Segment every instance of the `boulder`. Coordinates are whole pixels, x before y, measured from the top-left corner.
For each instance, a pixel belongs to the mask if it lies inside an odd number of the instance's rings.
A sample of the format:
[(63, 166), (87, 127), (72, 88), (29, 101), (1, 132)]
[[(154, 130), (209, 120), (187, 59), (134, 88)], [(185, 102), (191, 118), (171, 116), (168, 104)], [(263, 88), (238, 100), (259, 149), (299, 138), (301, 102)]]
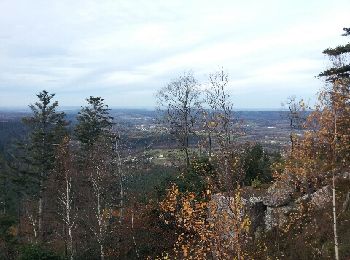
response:
[(267, 207), (266, 212), (264, 217), (265, 227), (266, 230), (270, 230), (274, 227), (281, 227), (287, 223), (289, 214), (296, 208), (292, 205), (287, 205), (289, 206), (277, 207)]
[(320, 209), (325, 207), (328, 204), (326, 203), (330, 203), (332, 199), (332, 191), (330, 187), (329, 186), (325, 186), (312, 194), (311, 193), (311, 197), (310, 204), (314, 207)]
[(292, 201), (292, 197), (295, 191), (295, 190), (291, 184), (281, 181), (277, 181), (271, 185), (268, 189), (267, 193), (264, 199), (263, 200), (264, 205), (270, 207), (279, 207), (284, 206), (291, 202)]

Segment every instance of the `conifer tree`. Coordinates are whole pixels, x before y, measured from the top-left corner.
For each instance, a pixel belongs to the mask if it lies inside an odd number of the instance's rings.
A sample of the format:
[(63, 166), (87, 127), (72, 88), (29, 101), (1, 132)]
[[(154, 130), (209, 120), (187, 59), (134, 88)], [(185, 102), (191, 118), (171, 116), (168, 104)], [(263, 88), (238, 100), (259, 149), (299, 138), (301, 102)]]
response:
[(26, 143), (26, 161), (28, 165), (28, 169), (27, 173), (30, 177), (32, 184), (35, 188), (35, 192), (38, 198), (37, 231), (39, 238), (42, 238), (43, 233), (42, 229), (43, 215), (43, 195), (45, 188), (45, 182), (54, 166), (55, 160), (55, 155), (57, 147), (61, 142), (66, 133), (67, 122), (65, 120), (65, 112), (57, 112), (58, 105), (58, 101), (52, 101), (55, 95), (44, 90), (37, 95), (39, 101), (29, 106), (32, 112), (32, 116), (23, 118), (23, 123), (29, 128), (30, 132), (27, 145)]
[(113, 117), (109, 115), (108, 105), (104, 104), (104, 99), (100, 97), (95, 97), (91, 96), (86, 99), (88, 105), (82, 108), (77, 117), (78, 123), (75, 129), (75, 134), (77, 138), (81, 143), (83, 147), (83, 149), (87, 150), (91, 149), (94, 143), (102, 136), (110, 136), (113, 124)]
[[(323, 53), (327, 55), (334, 63), (334, 66), (326, 70), (319, 74), (319, 76), (324, 77), (326, 77), (327, 81), (333, 82), (337, 80), (338, 79), (350, 78), (350, 62), (345, 60), (344, 57), (350, 53), (350, 42), (346, 44), (338, 46), (334, 48), (328, 48), (323, 51)], [(341, 36), (350, 37), (350, 28), (343, 28), (344, 32)]]

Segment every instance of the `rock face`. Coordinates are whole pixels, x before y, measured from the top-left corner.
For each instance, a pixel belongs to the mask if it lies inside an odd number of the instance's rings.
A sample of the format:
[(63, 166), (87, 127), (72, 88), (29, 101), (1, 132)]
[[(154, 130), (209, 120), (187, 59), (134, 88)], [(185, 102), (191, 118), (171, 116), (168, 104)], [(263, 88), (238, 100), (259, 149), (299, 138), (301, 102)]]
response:
[(295, 191), (290, 184), (281, 181), (277, 181), (269, 187), (267, 191), (267, 194), (263, 200), (264, 205), (265, 205), (269, 207), (279, 207), (284, 206), (291, 202), (292, 200), (292, 195), (293, 195)]
[(263, 202), (263, 197), (254, 195), (256, 196), (252, 196), (248, 198), (250, 199), (243, 199), (246, 201), (244, 202), (245, 208), (245, 213), (249, 215), (251, 223), (251, 229), (252, 229), (254, 233), (259, 227), (263, 227), (264, 223), (264, 219), (265, 215), (266, 207)]
[[(258, 192), (250, 187), (246, 187), (246, 191), (243, 192), (242, 201), (244, 208), (243, 214), (248, 214), (251, 222), (251, 228), (254, 232), (262, 229), (269, 230), (275, 227), (281, 227), (287, 223), (289, 214), (299, 208), (302, 203), (307, 202), (315, 208), (322, 208), (330, 202), (332, 198), (332, 192), (329, 186), (326, 186), (309, 195), (304, 195), (295, 199), (295, 191), (292, 186), (285, 182), (277, 181), (266, 190)], [(219, 195), (213, 195), (212, 201), (217, 208), (219, 213), (226, 211), (230, 211), (228, 206), (224, 204), (231, 203), (233, 198), (227, 195), (217, 194)], [(228, 215), (232, 215), (231, 211)]]
[(275, 227), (281, 227), (287, 223), (288, 219), (288, 215), (295, 209), (295, 205), (287, 205), (289, 206), (277, 207), (267, 207), (264, 217), (264, 222), (266, 231), (267, 230), (269, 230)]
[(332, 191), (330, 187), (328, 186), (326, 186), (318, 190), (311, 195), (311, 204), (313, 207), (321, 209), (322, 208), (328, 203), (331, 201), (332, 197)]

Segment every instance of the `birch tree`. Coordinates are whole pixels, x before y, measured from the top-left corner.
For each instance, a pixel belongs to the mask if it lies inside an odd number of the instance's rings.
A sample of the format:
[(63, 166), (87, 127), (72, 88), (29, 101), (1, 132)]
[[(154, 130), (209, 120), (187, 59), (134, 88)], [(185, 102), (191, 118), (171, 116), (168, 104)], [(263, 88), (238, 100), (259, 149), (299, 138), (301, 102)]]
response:
[(226, 189), (231, 189), (233, 184), (238, 181), (239, 182), (243, 179), (242, 168), (242, 163), (239, 159), (242, 157), (241, 150), (238, 145), (234, 143), (234, 139), (242, 135), (243, 132), (238, 125), (238, 121), (233, 112), (233, 104), (228, 90), (230, 82), (228, 73), (221, 69), (209, 75), (209, 83), (206, 92), (205, 104), (209, 107), (205, 110), (204, 123), (205, 131), (208, 137), (208, 150), (209, 160), (211, 160), (214, 147), (217, 151), (216, 158), (218, 162), (219, 174), (220, 182), (224, 185)]
[[(326, 82), (325, 86), (320, 92), (318, 102), (314, 110), (307, 119), (306, 126), (308, 128), (303, 137), (297, 143), (297, 147), (286, 164), (286, 170), (293, 173), (301, 182), (306, 184), (306, 190), (311, 184), (314, 189), (326, 184), (329, 184), (332, 188), (332, 206), (334, 241), (334, 250), (336, 259), (340, 259), (339, 248), (339, 242), (337, 230), (336, 184), (336, 179), (341, 172), (348, 171), (350, 167), (350, 138), (349, 134), (350, 130), (350, 83), (348, 75), (348, 68), (347, 53), (349, 53), (349, 44), (343, 46), (339, 46), (333, 49), (327, 49), (323, 52), (328, 55), (333, 63), (333, 68), (326, 70), (319, 75), (326, 78)], [(345, 29), (345, 37), (350, 35), (349, 29)]]
[(64, 233), (63, 235), (65, 243), (68, 258), (72, 260), (74, 258), (73, 239), (73, 234), (75, 227), (77, 223), (78, 213), (75, 205), (76, 195), (74, 194), (73, 179), (77, 177), (75, 162), (69, 145), (70, 139), (66, 136), (63, 141), (60, 145), (58, 150), (57, 161), (56, 174), (58, 189), (58, 193), (57, 195), (59, 210), (57, 213), (64, 228)]
[(189, 168), (190, 162), (190, 145), (192, 136), (195, 134), (195, 130), (198, 123), (199, 111), (201, 107), (200, 99), (199, 84), (191, 72), (185, 73), (176, 79), (172, 81), (166, 86), (157, 92), (158, 109), (162, 114), (161, 120), (166, 126), (177, 142), (179, 147), (184, 153), (186, 167)]
[(101, 260), (105, 259), (106, 255), (105, 241), (110, 231), (110, 219), (112, 216), (112, 212), (115, 206), (115, 199), (113, 191), (113, 184), (116, 182), (113, 174), (112, 163), (113, 158), (111, 155), (112, 148), (110, 143), (103, 140), (103, 139), (99, 142), (94, 144), (92, 152), (90, 165), (87, 171), (89, 174), (89, 180), (91, 184), (91, 206), (94, 222), (91, 227), (91, 230), (95, 237), (99, 247), (100, 255)]
[[(109, 233), (111, 213), (116, 205), (115, 204), (117, 182), (115, 173), (116, 169), (120, 173), (118, 169), (121, 163), (118, 143), (118, 139), (112, 131), (113, 124), (113, 117), (109, 115), (109, 110), (103, 99), (99, 97), (91, 97), (87, 99), (88, 105), (82, 108), (78, 115), (78, 124), (75, 129), (75, 133), (77, 138), (81, 144), (82, 154), (84, 155), (82, 168), (83, 174), (87, 179), (90, 185), (90, 191), (87, 195), (89, 203), (87, 206), (91, 220), (90, 229), (94, 236), (99, 248), (100, 259), (104, 259), (106, 256), (105, 240)], [(121, 185), (120, 189), (123, 193), (123, 188)]]

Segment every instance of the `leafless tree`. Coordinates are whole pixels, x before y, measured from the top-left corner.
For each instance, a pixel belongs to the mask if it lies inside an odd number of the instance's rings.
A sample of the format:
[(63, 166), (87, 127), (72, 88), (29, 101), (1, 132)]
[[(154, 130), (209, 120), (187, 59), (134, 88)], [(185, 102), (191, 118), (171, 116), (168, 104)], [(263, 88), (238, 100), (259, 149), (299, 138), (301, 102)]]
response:
[(68, 137), (64, 138), (62, 143), (59, 147), (57, 157), (57, 166), (55, 172), (57, 177), (58, 191), (58, 201), (59, 209), (58, 213), (60, 220), (64, 226), (64, 237), (68, 258), (72, 260), (74, 258), (73, 241), (73, 230), (75, 227), (77, 220), (77, 211), (74, 207), (73, 180), (72, 178), (76, 177), (76, 169), (73, 156), (69, 146), (70, 139)]
[(201, 107), (199, 85), (191, 72), (185, 73), (173, 81), (172, 81), (166, 86), (157, 92), (158, 109), (163, 113), (162, 122), (165, 124), (172, 135), (177, 141), (180, 149), (184, 152), (187, 169), (190, 164), (190, 156), (189, 152), (190, 144), (190, 139), (195, 133), (196, 124), (198, 123), (199, 112)]
[[(205, 99), (208, 109), (204, 110), (204, 125), (207, 136), (207, 143), (209, 159), (211, 159), (214, 146), (216, 143), (218, 150), (217, 157), (221, 174), (219, 182), (226, 183), (234, 179), (239, 182), (241, 173), (238, 166), (239, 162), (238, 163), (239, 145), (233, 142), (234, 138), (241, 136), (243, 132), (238, 123), (239, 122), (235, 116), (233, 110), (233, 104), (231, 101), (230, 95), (227, 90), (229, 86), (229, 77), (227, 71), (226, 73), (223, 68), (209, 75), (209, 83), (206, 92), (206, 99)], [(234, 170), (235, 177), (232, 175)]]
[(105, 241), (110, 231), (110, 220), (112, 216), (112, 212), (115, 206), (115, 195), (113, 192), (113, 187), (116, 182), (113, 172), (113, 153), (112, 144), (109, 139), (102, 138), (99, 142), (95, 143), (91, 153), (91, 159), (87, 170), (89, 175), (89, 180), (91, 184), (91, 206), (93, 222), (90, 228), (94, 235), (98, 244), (100, 253), (100, 258), (105, 260), (106, 254)]
[(291, 152), (292, 154), (294, 149), (295, 143), (296, 131), (300, 130), (302, 129), (307, 117), (306, 110), (310, 108), (308, 106), (303, 99), (297, 100), (296, 96), (292, 96), (287, 99), (286, 104), (282, 104), (282, 106), (288, 106), (288, 111), (289, 109), (288, 116), (289, 124), (291, 132), (290, 131)]

